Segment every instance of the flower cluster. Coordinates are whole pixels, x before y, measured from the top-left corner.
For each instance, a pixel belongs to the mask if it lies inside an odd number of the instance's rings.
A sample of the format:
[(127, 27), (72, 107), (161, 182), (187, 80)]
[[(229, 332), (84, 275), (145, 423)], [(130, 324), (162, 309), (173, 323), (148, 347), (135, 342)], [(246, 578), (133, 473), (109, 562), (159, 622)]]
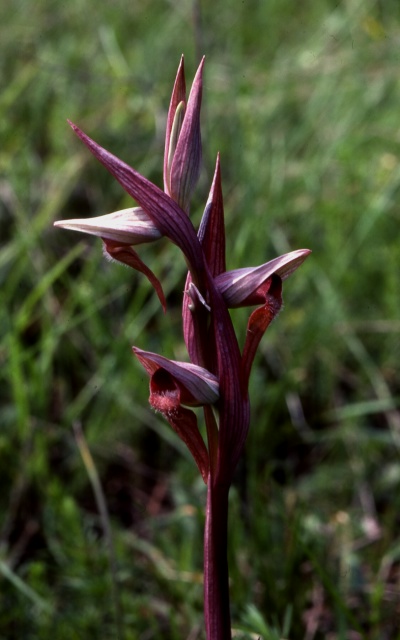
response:
[[(162, 286), (149, 267), (142, 262), (133, 246), (167, 237), (181, 249), (189, 268), (183, 303), (183, 333), (191, 363), (176, 362), (134, 347), (133, 351), (150, 376), (150, 404), (163, 414), (190, 450), (205, 481), (211, 476), (213, 482), (230, 482), (246, 439), (249, 423), (248, 381), (256, 349), (266, 329), (282, 307), (281, 284), (303, 262), (311, 251), (304, 249), (285, 254), (260, 266), (226, 271), (224, 216), (219, 156), (205, 210), (197, 233), (189, 217), (190, 198), (199, 177), (201, 159), (200, 110), (202, 94), (203, 58), (196, 74), (187, 100), (183, 56), (178, 69), (168, 112), (164, 160), (164, 192), (119, 159), (101, 147), (71, 122), (71, 127), (96, 157), (140, 206), (93, 218), (57, 221), (56, 226), (96, 235), (103, 239), (106, 254), (145, 274), (153, 286), (164, 308), (166, 304)], [(250, 314), (244, 347), (241, 354), (228, 310), (235, 307), (261, 305)], [(205, 444), (198, 428), (196, 415), (187, 406), (204, 406), (207, 427), (208, 448)]]
[[(207, 519), (205, 539), (205, 603), (207, 635), (211, 639), (230, 637), (228, 581), (223, 576), (227, 571), (225, 556), (227, 496), (236, 466), (243, 449), (249, 429), (249, 407), (248, 386), (251, 369), (258, 345), (266, 329), (279, 312), (282, 304), (282, 282), (300, 266), (310, 253), (306, 248), (283, 255), (257, 267), (226, 271), (224, 213), (219, 155), (216, 161), (215, 172), (199, 229), (195, 229), (189, 216), (190, 200), (199, 176), (201, 161), (200, 115), (204, 58), (200, 64), (187, 99), (183, 57), (182, 56), (173, 89), (167, 119), (162, 190), (95, 142), (71, 122), (71, 127), (93, 154), (118, 181), (139, 206), (94, 218), (59, 221), (56, 226), (96, 235), (102, 238), (106, 254), (144, 274), (152, 284), (165, 310), (166, 304), (162, 285), (148, 266), (144, 264), (133, 247), (165, 237), (178, 246), (187, 262), (188, 270), (182, 305), (183, 333), (190, 362), (177, 362), (133, 346), (134, 353), (150, 377), (150, 405), (162, 413), (190, 451), (208, 488)], [(241, 351), (230, 316), (229, 308), (256, 306), (249, 316), (244, 346)], [(207, 438), (206, 443), (199, 429), (196, 414), (190, 407), (203, 407)]]

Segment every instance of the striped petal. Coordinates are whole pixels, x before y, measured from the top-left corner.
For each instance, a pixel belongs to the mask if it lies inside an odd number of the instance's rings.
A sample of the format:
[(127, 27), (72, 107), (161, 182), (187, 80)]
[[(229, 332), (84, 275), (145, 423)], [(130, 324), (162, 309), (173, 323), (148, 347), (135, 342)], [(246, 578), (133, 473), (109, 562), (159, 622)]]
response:
[(257, 267), (242, 268), (222, 273), (215, 278), (215, 282), (217, 287), (222, 294), (227, 306), (231, 308), (265, 303), (265, 290), (263, 286), (272, 275), (277, 275), (283, 280), (289, 277), (305, 260), (310, 255), (311, 251), (307, 249), (301, 249), (283, 255)]
[(150, 376), (160, 369), (165, 369), (174, 379), (180, 388), (182, 395), (182, 403), (189, 406), (202, 406), (206, 404), (213, 404), (219, 400), (219, 386), (217, 378), (207, 370), (194, 364), (170, 360), (158, 354), (141, 350), (137, 347), (133, 347), (133, 351)]
[(192, 364), (174, 361), (154, 353), (144, 351), (134, 346), (133, 351), (150, 376), (150, 393), (149, 402), (154, 409), (162, 413), (176, 433), (187, 446), (197, 465), (206, 484), (209, 474), (209, 455), (205, 444), (198, 427), (196, 414), (182, 405), (203, 406), (215, 403), (219, 397), (219, 387), (217, 379), (205, 369)]
[(145, 211), (139, 207), (135, 207), (96, 217), (84, 219), (75, 219), (56, 221), (53, 226), (81, 232), (129, 245), (134, 245), (151, 242), (161, 238), (161, 234)]

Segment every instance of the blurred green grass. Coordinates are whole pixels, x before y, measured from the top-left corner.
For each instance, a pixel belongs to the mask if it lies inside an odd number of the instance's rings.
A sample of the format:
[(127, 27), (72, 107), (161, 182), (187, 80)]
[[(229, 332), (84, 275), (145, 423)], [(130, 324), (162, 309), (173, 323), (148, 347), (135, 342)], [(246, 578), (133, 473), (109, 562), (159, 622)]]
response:
[[(72, 135), (65, 121), (70, 118), (102, 144), (160, 185), (162, 177), (163, 130), (174, 73), (183, 51), (189, 79), (202, 53), (207, 54), (203, 118), (204, 168), (192, 215), (198, 220), (205, 201), (217, 151), (221, 152), (230, 268), (260, 263), (290, 249), (310, 247), (314, 254), (285, 286), (285, 308), (264, 339), (251, 380), (252, 426), (246, 452), (231, 496), (230, 555), (233, 624), (240, 637), (371, 639), (399, 639), (400, 599), (400, 403), (399, 188), (400, 184), (399, 77), (400, 6), (396, 0), (358, 0), (250, 1), (116, 2), (23, 0), (0, 7), (0, 328), (0, 430), (0, 636), (6, 638), (94, 638), (155, 639), (202, 638), (201, 558), (204, 488), (186, 452), (164, 422), (147, 407), (147, 382), (131, 355), (131, 344), (178, 358), (185, 357), (180, 330), (180, 297), (186, 268), (176, 250), (164, 242), (140, 251), (164, 282), (169, 312), (164, 316), (145, 279), (102, 258), (100, 242), (51, 228), (54, 219), (102, 214), (131, 205), (129, 199)], [(73, 434), (73, 424), (82, 424), (102, 484), (112, 524), (122, 631), (118, 632), (107, 543), (90, 481)], [(233, 313), (239, 335), (245, 335), (246, 312)]]

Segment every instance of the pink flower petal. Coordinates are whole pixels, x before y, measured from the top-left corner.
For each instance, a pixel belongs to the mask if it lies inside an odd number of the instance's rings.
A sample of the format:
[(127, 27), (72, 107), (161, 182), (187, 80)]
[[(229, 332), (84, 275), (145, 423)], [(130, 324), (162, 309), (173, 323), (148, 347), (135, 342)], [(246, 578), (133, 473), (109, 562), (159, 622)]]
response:
[(216, 284), (229, 308), (258, 304), (264, 302), (263, 294), (260, 296), (257, 291), (273, 274), (277, 275), (283, 280), (290, 276), (305, 260), (311, 252), (309, 249), (301, 249), (283, 255), (257, 267), (242, 268), (222, 273), (216, 277)]
[(137, 347), (133, 347), (133, 351), (149, 375), (153, 375), (157, 370), (161, 368), (168, 372), (176, 381), (179, 385), (182, 391), (182, 402), (190, 406), (201, 406), (205, 404), (213, 404), (218, 401), (219, 395), (219, 387), (217, 378), (207, 370), (194, 364), (170, 360), (158, 354), (141, 350)]
[(137, 207), (127, 209), (96, 217), (81, 219), (75, 219), (56, 221), (54, 226), (85, 233), (125, 244), (133, 245), (151, 242), (161, 238), (161, 234), (143, 209)]

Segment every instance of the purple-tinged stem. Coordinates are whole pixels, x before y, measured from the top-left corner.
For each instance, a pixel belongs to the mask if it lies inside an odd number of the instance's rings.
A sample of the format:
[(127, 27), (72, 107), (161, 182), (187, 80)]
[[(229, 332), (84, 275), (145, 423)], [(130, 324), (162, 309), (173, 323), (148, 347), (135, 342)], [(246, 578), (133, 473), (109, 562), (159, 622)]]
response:
[(214, 485), (210, 473), (208, 484), (204, 546), (204, 607), (206, 634), (207, 640), (231, 640), (231, 625), (229, 595), (229, 580), (227, 556), (227, 530), (229, 485)]

